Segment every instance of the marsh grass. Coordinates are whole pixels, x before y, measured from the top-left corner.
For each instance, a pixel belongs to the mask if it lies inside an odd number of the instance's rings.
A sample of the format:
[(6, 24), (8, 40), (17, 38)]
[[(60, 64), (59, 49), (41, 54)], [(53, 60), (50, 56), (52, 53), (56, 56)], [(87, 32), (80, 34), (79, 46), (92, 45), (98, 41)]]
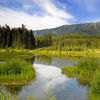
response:
[[(13, 95), (15, 96), (11, 96), (10, 94), (3, 93), (1, 90), (0, 95), (0, 100), (22, 100), (19, 96)], [(55, 96), (47, 95), (47, 98), (43, 100), (56, 100)], [(40, 100), (40, 99), (32, 97), (30, 97), (26, 100)]]
[(90, 99), (93, 100), (100, 100), (100, 69), (98, 70), (97, 70), (93, 77), (93, 81), (91, 82), (90, 95)]
[(84, 58), (86, 59), (81, 59), (77, 65), (77, 66), (74, 67), (70, 66), (62, 67), (62, 72), (66, 74), (71, 75), (69, 74), (74, 75), (83, 76), (92, 77), (96, 70), (99, 69), (100, 66), (97, 60), (98, 59), (90, 58)]
[(23, 59), (32, 57), (32, 55), (29, 51), (31, 50), (27, 50), (23, 49), (25, 50), (21, 49), (23, 50), (11, 49), (6, 49), (8, 50), (4, 49), (0, 49), (0, 62), (5, 61), (6, 61), (11, 58), (18, 58), (18, 57)]
[[(63, 51), (55, 50), (51, 50), (50, 47), (42, 47), (44, 48), (33, 49), (35, 50), (30, 50), (30, 53), (40, 55), (50, 55), (59, 57), (60, 56), (65, 56), (78, 57), (99, 57), (100, 55), (100, 50), (94, 50), (90, 49), (83, 51), (65, 51), (67, 50)], [(98, 51), (98, 52), (97, 53), (97, 51)]]
[(0, 81), (6, 81), (4, 82), (9, 81), (29, 81), (33, 79), (34, 77), (35, 79), (36, 73), (32, 65), (24, 60), (21, 60), (17, 58), (15, 59), (10, 59), (5, 62), (6, 63), (0, 64)]
[(100, 65), (96, 59), (83, 59), (79, 61), (78, 65), (74, 67), (70, 66), (62, 67), (62, 71), (65, 75), (66, 74), (71, 77), (76, 77), (76, 78), (79, 82), (80, 84), (85, 85), (89, 85), (90, 87), (90, 100), (100, 100)]
[[(1, 96), (0, 94), (0, 100), (23, 100), (18, 97), (14, 97), (8, 94), (7, 95), (3, 95)], [(33, 97), (30, 97), (26, 100), (40, 100)]]

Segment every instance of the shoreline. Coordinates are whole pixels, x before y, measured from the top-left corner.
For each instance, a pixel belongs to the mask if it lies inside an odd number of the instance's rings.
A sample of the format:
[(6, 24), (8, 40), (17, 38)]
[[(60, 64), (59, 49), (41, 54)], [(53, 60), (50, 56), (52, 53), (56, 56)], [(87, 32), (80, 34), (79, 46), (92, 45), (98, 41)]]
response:
[[(4, 49), (0, 49), (0, 53), (15, 53), (13, 52), (18, 53), (20, 54), (16, 54), (21, 56), (24, 57), (33, 56), (30, 54), (37, 55), (41, 55), (54, 56), (58, 56), (59, 57), (60, 56), (65, 57), (69, 56), (74, 57), (100, 57), (100, 50), (98, 49), (93, 49), (92, 51), (92, 49), (85, 51), (53, 51), (45, 50), (45, 48), (41, 48), (32, 50), (24, 49), (7, 49), (9, 50)], [(24, 53), (22, 55), (19, 53)]]
[(34, 49), (36, 50), (32, 50), (29, 52), (35, 55), (46, 55), (50, 56), (48, 55), (53, 56), (61, 56), (64, 57), (62, 56), (68, 57), (66, 56), (77, 57), (100, 57), (100, 52), (94, 52), (80, 51), (82, 52), (78, 51), (50, 51), (44, 50), (40, 50)]
[(37, 79), (35, 78), (31, 79), (33, 80), (26, 81), (28, 80), (15, 81), (0, 81), (0, 85), (8, 85), (6, 86), (13, 85), (25, 85), (26, 83), (26, 85), (31, 83)]

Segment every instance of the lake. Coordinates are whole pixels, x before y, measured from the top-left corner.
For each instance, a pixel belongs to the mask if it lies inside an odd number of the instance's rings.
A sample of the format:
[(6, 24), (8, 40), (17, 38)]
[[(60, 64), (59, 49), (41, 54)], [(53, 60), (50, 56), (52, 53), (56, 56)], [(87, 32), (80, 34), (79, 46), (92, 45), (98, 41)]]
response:
[(79, 61), (77, 60), (82, 58), (78, 58), (74, 57), (75, 58), (69, 57), (64, 58), (58, 57), (60, 58), (55, 57), (41, 56), (35, 56), (32, 58), (27, 60), (31, 62), (36, 70), (37, 76), (35, 80), (33, 80), (30, 84), (24, 85), (18, 85), (4, 86), (0, 86), (2, 91), (5, 93), (8, 93), (14, 96), (15, 94), (23, 100), (27, 100), (27, 98), (34, 96), (35, 98), (39, 98), (41, 100), (45, 100), (49, 94), (49, 96), (54, 96), (55, 94), (56, 100), (89, 100), (89, 95), (88, 97), (89, 92), (88, 85), (85, 85), (81, 83), (75, 78), (70, 78), (66, 75), (62, 74), (61, 69), (61, 67), (68, 65), (70, 65), (74, 67), (78, 62)]

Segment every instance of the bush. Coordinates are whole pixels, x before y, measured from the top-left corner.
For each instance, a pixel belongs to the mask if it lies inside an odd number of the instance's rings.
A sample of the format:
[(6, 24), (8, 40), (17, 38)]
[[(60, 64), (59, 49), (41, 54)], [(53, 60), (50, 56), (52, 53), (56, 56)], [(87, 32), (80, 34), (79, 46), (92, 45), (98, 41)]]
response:
[(71, 74), (75, 74), (89, 76), (93, 76), (93, 75), (95, 72), (99, 67), (100, 66), (97, 60), (95, 59), (90, 59), (92, 58), (89, 59), (88, 58), (80, 60), (78, 64), (76, 65), (78, 66), (73, 67), (69, 66), (63, 67), (62, 70), (64, 73)]
[(87, 59), (83, 59), (79, 61), (78, 66), (78, 73), (84, 75), (93, 75), (98, 68), (99, 68), (99, 64), (97, 60), (92, 58), (85, 58)]
[(90, 88), (91, 91), (90, 96), (91, 100), (100, 100), (100, 69), (97, 71), (96, 72), (94, 75), (93, 80), (91, 83), (91, 90)]
[(36, 73), (32, 65), (24, 60), (16, 59), (13, 59), (9, 60), (3, 64), (0, 65), (0, 80), (29, 80), (35, 77), (36, 75)]
[(75, 67), (73, 67), (69, 65), (65, 67), (62, 67), (62, 72), (68, 74), (77, 74), (77, 68)]

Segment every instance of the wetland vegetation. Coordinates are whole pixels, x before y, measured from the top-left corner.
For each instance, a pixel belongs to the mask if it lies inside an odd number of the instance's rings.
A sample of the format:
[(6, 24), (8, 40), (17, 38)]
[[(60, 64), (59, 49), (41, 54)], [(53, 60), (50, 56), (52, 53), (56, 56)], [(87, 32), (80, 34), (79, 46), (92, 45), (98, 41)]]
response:
[(7, 82), (8, 80), (8, 82), (15, 81), (15, 82), (18, 81), (25, 81), (23, 82), (28, 81), (29, 81), (33, 79), (34, 77), (35, 79), (36, 74), (35, 70), (32, 65), (24, 60), (16, 59), (9, 59), (11, 60), (7, 60), (5, 63), (1, 64), (0, 65), (0, 81), (3, 82), (3, 81)]
[(99, 100), (100, 98), (100, 79), (99, 81), (100, 75), (100, 65), (97, 60), (98, 59), (91, 58), (85, 59), (87, 58), (80, 60), (78, 64), (74, 67), (70, 66), (62, 67), (62, 73), (64, 73), (68, 75), (70, 77), (77, 77), (77, 79), (82, 80), (84, 83), (84, 81), (87, 82), (87, 85), (90, 85), (90, 100)]
[[(50, 34), (42, 36), (34, 37), (33, 32), (32, 30), (28, 30), (23, 24), (21, 28), (10, 28), (8, 25), (0, 27), (0, 88), (4, 85), (9, 85), (13, 84), (14, 85), (28, 84), (26, 87), (31, 87), (30, 89), (36, 97), (39, 91), (43, 92), (45, 90), (41, 87), (45, 86), (43, 87), (46, 89), (45, 87), (52, 84), (55, 90), (56, 88), (57, 92), (53, 89), (52, 92), (55, 91), (58, 100), (61, 96), (59, 98), (59, 93), (61, 94), (60, 88), (57, 90), (56, 86), (57, 84), (59, 88), (61, 86), (63, 86), (59, 84), (62, 84), (65, 86), (65, 90), (63, 87), (64, 93), (67, 93), (72, 93), (71, 95), (78, 97), (77, 94), (75, 94), (75, 96), (71, 90), (71, 92), (65, 91), (68, 89), (66, 84), (69, 79), (69, 83), (70, 85), (70, 81), (74, 83), (75, 86), (76, 84), (76, 90), (78, 89), (77, 88), (81, 90), (85, 93), (85, 92), (88, 87), (89, 91), (89, 95), (90, 100), (100, 100), (100, 79), (99, 81), (100, 75), (100, 65), (98, 60), (100, 56), (100, 44), (99, 46), (100, 40), (100, 36), (98, 35), (91, 35), (73, 34), (57, 36), (53, 36)], [(6, 96), (1, 90), (0, 92), (0, 99), (3, 100), (19, 100), (21, 99), (17, 96), (13, 97), (14, 96), (7, 94)], [(73, 60), (70, 61), (70, 60), (65, 57), (75, 57), (75, 61), (77, 56), (78, 57), (80, 58), (77, 60), (77, 65), (76, 63), (72, 64)], [(66, 67), (61, 67), (63, 64), (61, 59), (65, 59), (65, 62), (70, 63), (70, 65), (66, 64)], [(48, 97), (47, 100), (55, 100), (56, 98), (55, 96), (51, 97)], [(87, 97), (84, 93), (83, 95), (81, 94), (83, 97), (83, 99), (80, 97), (83, 100), (87, 99)], [(62, 58), (55, 64), (54, 60), (59, 58)], [(29, 97), (29, 100), (36, 100), (34, 96), (34, 98)], [(28, 90), (23, 86), (22, 85), (23, 90), (21, 90), (23, 94), (24, 89)], [(40, 92), (40, 98), (43, 100), (43, 96), (44, 94), (42, 94), (42, 98)], [(61, 82), (61, 83), (58, 82), (57, 78), (58, 76)], [(66, 98), (64, 94), (64, 98), (60, 98), (63, 100)], [(79, 60), (82, 56), (84, 59)], [(32, 80), (32, 85), (27, 83), (30, 83)], [(68, 97), (71, 98), (68, 94), (67, 94), (67, 98)], [(34, 62), (38, 63), (36, 61), (39, 63), (35, 65)], [(83, 88), (80, 89), (80, 84)], [(39, 87), (40, 85), (40, 89), (35, 89)], [(61, 72), (61, 68), (62, 69), (63, 75)], [(80, 90), (76, 92), (80, 93)], [(38, 59), (35, 59), (35, 55), (36, 57)], [(55, 81), (56, 81), (56, 85), (55, 84), (54, 80)], [(37, 93), (35, 95), (35, 90)], [(85, 95), (85, 99), (84, 99), (84, 94)], [(68, 99), (71, 100), (75, 100), (73, 99)], [(7, 86), (6, 86), (6, 90), (7, 90)], [(28, 91), (30, 94), (32, 93)], [(77, 100), (81, 99), (77, 98)], [(60, 68), (56, 68), (59, 67), (60, 65)], [(53, 62), (52, 60), (53, 57)], [(73, 65), (75, 66), (70, 66)], [(31, 88), (33, 89), (32, 91)]]

